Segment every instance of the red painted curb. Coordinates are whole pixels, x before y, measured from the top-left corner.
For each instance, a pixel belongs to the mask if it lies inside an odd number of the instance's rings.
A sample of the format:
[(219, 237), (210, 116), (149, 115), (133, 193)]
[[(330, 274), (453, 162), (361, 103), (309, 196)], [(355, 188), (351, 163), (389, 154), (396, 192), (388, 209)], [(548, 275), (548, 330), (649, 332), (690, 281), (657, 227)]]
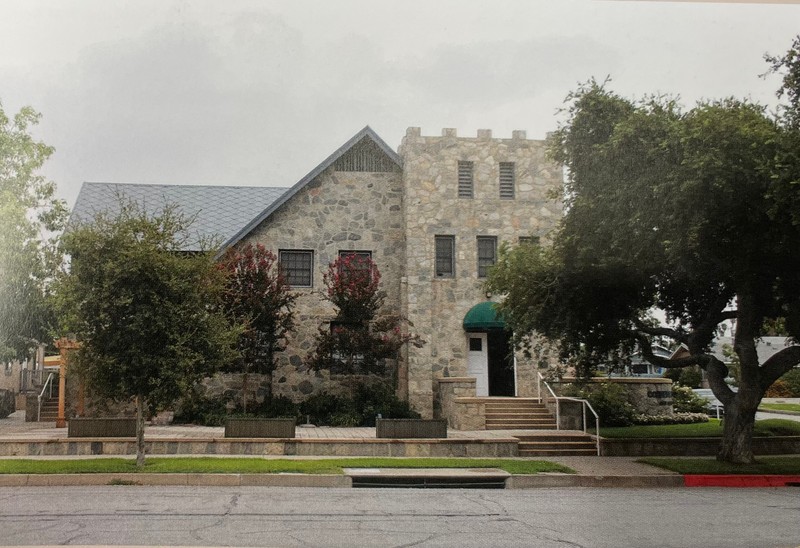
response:
[(684, 475), (684, 484), (688, 487), (777, 487), (800, 486), (800, 475)]

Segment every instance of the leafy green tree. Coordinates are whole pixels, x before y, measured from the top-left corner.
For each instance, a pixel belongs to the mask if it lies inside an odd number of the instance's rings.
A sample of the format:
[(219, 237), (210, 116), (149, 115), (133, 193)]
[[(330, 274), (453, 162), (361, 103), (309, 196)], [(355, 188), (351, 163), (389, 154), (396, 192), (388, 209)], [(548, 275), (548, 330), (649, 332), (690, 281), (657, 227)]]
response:
[(0, 360), (22, 359), (30, 355), (35, 346), (50, 339), (54, 318), (48, 299), (50, 284), (61, 260), (55, 245), (55, 233), (61, 229), (66, 218), (66, 208), (63, 201), (54, 198), (55, 185), (39, 174), (41, 167), (53, 152), (53, 148), (33, 138), (30, 131), (39, 121), (40, 115), (30, 108), (24, 108), (11, 119), (0, 106)]
[(218, 366), (233, 357), (234, 334), (220, 309), (223, 278), (210, 253), (191, 253), (182, 251), (189, 223), (169, 205), (158, 215), (148, 215), (133, 204), (123, 204), (119, 215), (112, 218), (101, 214), (91, 222), (70, 227), (63, 237), (63, 249), (70, 258), (69, 270), (59, 282), (59, 298), (64, 329), (75, 333), (81, 345), (74, 364), (95, 395), (121, 402), (135, 400), (137, 412), (137, 465), (144, 465), (144, 415), (172, 402), (201, 378), (214, 372)]
[(287, 335), (294, 327), (294, 316), (293, 307), (298, 295), (292, 292), (284, 274), (280, 269), (275, 254), (260, 245), (249, 244), (240, 249), (229, 249), (219, 264), (219, 268), (227, 275), (223, 295), (223, 309), (231, 322), (240, 329), (237, 344), (240, 357), (226, 367), (227, 370), (241, 372), (243, 376), (242, 407), (247, 412), (247, 378), (250, 373), (266, 374), (271, 375), (275, 367), (275, 354), (285, 349)]
[[(649, 362), (668, 368), (698, 365), (706, 370), (712, 390), (727, 410), (718, 459), (733, 462), (753, 462), (751, 442), (756, 409), (769, 385), (800, 361), (800, 346), (789, 346), (760, 364), (755, 349), (766, 321), (784, 317), (787, 332), (796, 338), (800, 332), (800, 194), (795, 128), (769, 116), (761, 106), (733, 99), (703, 102), (686, 111), (671, 97), (652, 97), (639, 101), (626, 100), (593, 81), (570, 95), (566, 122), (551, 139), (553, 157), (569, 168), (564, 193), (567, 211), (548, 248), (505, 249), (489, 280), (490, 290), (509, 294), (502, 307), (505, 318), (519, 333), (536, 331), (559, 342), (561, 354), (583, 368), (632, 351), (638, 345)], [(723, 321), (736, 319), (735, 350), (740, 366), (739, 391), (735, 394), (725, 382), (727, 367), (709, 352), (709, 346)], [(661, 359), (652, 353), (652, 343), (659, 336), (687, 345), (689, 356), (678, 360)], [(657, 325), (646, 316), (653, 306), (665, 311), (669, 324)]]

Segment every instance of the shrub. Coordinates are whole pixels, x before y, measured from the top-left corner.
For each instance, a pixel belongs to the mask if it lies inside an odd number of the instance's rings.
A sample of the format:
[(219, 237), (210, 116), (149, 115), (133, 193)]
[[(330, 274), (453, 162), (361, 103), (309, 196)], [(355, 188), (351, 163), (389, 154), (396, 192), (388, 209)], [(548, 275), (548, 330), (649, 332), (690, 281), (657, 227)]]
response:
[(299, 404), (301, 416), (305, 417), (307, 416), (312, 424), (321, 425), (332, 425), (332, 416), (344, 414), (352, 409), (352, 401), (347, 402), (348, 398), (344, 398), (330, 394), (326, 392), (322, 392), (311, 396)]
[(704, 413), (693, 413), (686, 412), (682, 413), (676, 413), (671, 416), (667, 415), (656, 415), (636, 414), (634, 417), (634, 423), (637, 425), (658, 425), (681, 424), (690, 424), (708, 422), (710, 418)]
[(601, 426), (630, 426), (634, 423), (635, 410), (629, 401), (627, 393), (623, 387), (613, 383), (592, 384), (581, 388), (576, 386), (568, 387), (563, 394), (588, 400), (599, 416)]
[(214, 398), (205, 398), (196, 392), (192, 392), (191, 394), (183, 399), (177, 408), (174, 416), (173, 423), (180, 424), (196, 424), (208, 426), (219, 426), (223, 425), (228, 414), (227, 403), (228, 405), (228, 399), (222, 396)]
[(701, 386), (702, 378), (702, 373), (699, 367), (689, 367), (670, 369), (662, 375), (666, 378), (670, 378), (673, 382), (689, 388), (698, 388)]
[(778, 379), (769, 387), (765, 393), (765, 397), (776, 398), (780, 398), (791, 397), (791, 392), (790, 387), (788, 383), (782, 379)]
[(299, 406), (286, 396), (273, 396), (265, 399), (262, 403), (255, 405), (250, 414), (257, 417), (271, 418), (290, 417), (299, 417)]
[(783, 375), (779, 380), (784, 382), (787, 386), (789, 391), (789, 395), (785, 397), (800, 397), (800, 367), (796, 367), (791, 370)]
[(708, 405), (708, 401), (694, 393), (692, 389), (687, 386), (682, 386), (674, 383), (672, 387), (673, 405), (675, 413), (704, 413)]
[(376, 383), (359, 383), (355, 388), (353, 397), (341, 396), (336, 396), (326, 393), (322, 393), (311, 396), (299, 405), (302, 418), (308, 415), (313, 424), (345, 427), (350, 426), (375, 426), (375, 419), (378, 414), (385, 418), (419, 418), (419, 414), (413, 411), (407, 402), (399, 399), (388, 384), (378, 382)]

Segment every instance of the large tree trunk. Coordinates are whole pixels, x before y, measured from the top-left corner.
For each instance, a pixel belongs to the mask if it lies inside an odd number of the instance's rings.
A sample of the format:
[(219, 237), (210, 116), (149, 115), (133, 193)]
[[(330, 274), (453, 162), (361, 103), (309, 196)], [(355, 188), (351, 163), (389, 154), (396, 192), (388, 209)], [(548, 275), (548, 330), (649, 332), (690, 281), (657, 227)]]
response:
[(136, 464), (138, 468), (144, 467), (145, 461), (145, 453), (144, 430), (145, 426), (144, 405), (145, 402), (143, 396), (136, 396), (136, 403), (137, 414), (136, 427), (136, 433), (137, 443), (136, 441), (137, 453)]
[(752, 438), (756, 412), (761, 399), (760, 395), (744, 393), (738, 393), (732, 403), (725, 406), (725, 416), (723, 424), (723, 435), (720, 450), (717, 456), (717, 460), (733, 463), (749, 464), (755, 460), (752, 449)]

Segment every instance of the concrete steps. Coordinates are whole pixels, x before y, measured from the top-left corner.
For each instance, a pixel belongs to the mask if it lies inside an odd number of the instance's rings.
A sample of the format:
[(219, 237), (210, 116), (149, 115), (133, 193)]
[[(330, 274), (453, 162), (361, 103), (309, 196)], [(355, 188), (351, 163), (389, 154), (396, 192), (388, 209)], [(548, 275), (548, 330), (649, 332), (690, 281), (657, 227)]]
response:
[(592, 456), (597, 454), (597, 446), (595, 441), (591, 436), (581, 433), (566, 432), (549, 435), (519, 435), (515, 436), (519, 441), (519, 456), (529, 457), (544, 456)]
[(541, 430), (556, 429), (556, 424), (553, 416), (539, 400), (534, 398), (484, 398), (486, 430), (532, 429)]
[(58, 398), (56, 395), (55, 397), (43, 400), (42, 402), (40, 418), (40, 422), (53, 422), (57, 420), (58, 416)]

